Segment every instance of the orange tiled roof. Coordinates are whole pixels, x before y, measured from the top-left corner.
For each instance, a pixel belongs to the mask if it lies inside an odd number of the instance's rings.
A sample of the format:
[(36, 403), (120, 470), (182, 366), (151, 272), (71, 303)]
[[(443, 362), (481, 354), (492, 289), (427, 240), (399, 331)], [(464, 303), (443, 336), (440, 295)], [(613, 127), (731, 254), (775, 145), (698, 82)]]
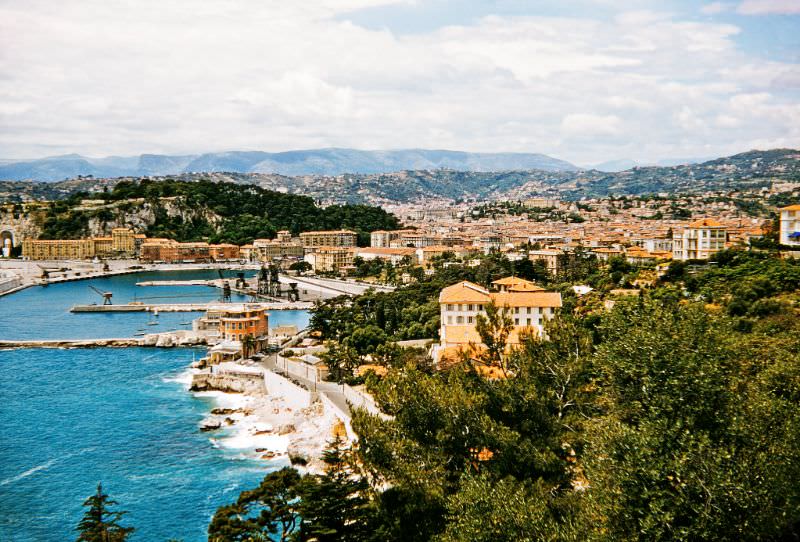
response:
[(691, 223), (688, 227), (693, 228), (718, 228), (725, 227), (721, 223), (716, 220), (712, 218), (704, 218)]
[(489, 303), (489, 291), (476, 284), (467, 281), (463, 281), (445, 288), (440, 292), (439, 299), (439, 303)]
[(796, 204), (792, 205), (780, 208), (781, 211), (800, 211), (800, 204)]

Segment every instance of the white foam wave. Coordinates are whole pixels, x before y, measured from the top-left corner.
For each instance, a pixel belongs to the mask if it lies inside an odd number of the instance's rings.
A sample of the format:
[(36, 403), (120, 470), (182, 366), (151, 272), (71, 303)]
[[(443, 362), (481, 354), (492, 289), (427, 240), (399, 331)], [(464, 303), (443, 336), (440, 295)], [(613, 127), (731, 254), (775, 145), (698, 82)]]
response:
[(57, 459), (52, 459), (42, 464), (37, 466), (36, 466), (25, 471), (16, 476), (0, 481), (0, 486), (2, 486), (16, 482), (34, 474), (39, 471), (47, 469), (57, 462)]

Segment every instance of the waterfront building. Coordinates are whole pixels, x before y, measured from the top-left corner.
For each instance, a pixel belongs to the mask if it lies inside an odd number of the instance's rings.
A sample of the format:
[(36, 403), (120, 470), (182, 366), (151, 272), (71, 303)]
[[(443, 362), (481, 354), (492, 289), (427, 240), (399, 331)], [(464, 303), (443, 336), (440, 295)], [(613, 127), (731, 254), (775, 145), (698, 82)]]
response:
[(508, 346), (519, 344), (523, 333), (543, 334), (545, 322), (553, 317), (562, 304), (561, 294), (544, 290), (529, 281), (513, 277), (494, 281), (495, 292), (468, 281), (463, 281), (445, 288), (439, 294), (440, 316), (440, 344), (434, 350), (434, 360), (446, 353), (481, 345), (481, 339), (476, 329), (477, 315), (484, 314), (488, 303), (493, 303), (512, 318), (513, 326), (507, 342)]
[(129, 228), (113, 228), (111, 236), (103, 236), (83, 239), (69, 240), (45, 240), (27, 239), (23, 241), (23, 257), (32, 260), (74, 260), (98, 258), (123, 257), (133, 257), (135, 253), (135, 234)]
[(287, 237), (279, 232), (279, 237), (274, 240), (264, 239), (256, 239), (253, 243), (253, 249), (257, 255), (258, 259), (263, 262), (270, 262), (275, 259), (290, 257), (291, 258), (302, 258), (305, 251), (303, 245), (298, 242), (291, 240), (291, 237)]
[(95, 257), (95, 243), (93, 239), (64, 240), (41, 240), (25, 239), (22, 244), (22, 254), (23, 258), (31, 260), (73, 260), (90, 259)]
[(212, 260), (217, 261), (237, 260), (240, 256), (240, 251), (238, 246), (233, 244), (221, 243), (223, 244), (209, 245), (209, 255)]
[(683, 231), (673, 232), (673, 258), (681, 261), (698, 259), (702, 260), (707, 259), (716, 252), (724, 249), (727, 241), (727, 234), (725, 226), (712, 218), (705, 218), (689, 224)]
[(331, 272), (335, 273), (339, 272), (344, 268), (352, 266), (355, 252), (353, 248), (333, 246), (328, 246), (324, 247), (317, 247), (305, 255), (304, 260), (311, 265), (313, 272)]
[(300, 234), (300, 239), (302, 246), (309, 248), (318, 247), (355, 247), (357, 244), (357, 233), (349, 230), (333, 230), (329, 231), (315, 231), (305, 232)]
[(211, 252), (209, 244), (204, 242), (182, 243), (169, 239), (157, 238), (147, 240), (142, 245), (140, 259), (147, 262), (154, 262), (177, 263), (181, 262), (192, 263), (198, 263), (211, 261)]
[(220, 336), (224, 341), (236, 341), (241, 342), (245, 337), (249, 336), (258, 341), (266, 341), (269, 335), (268, 316), (266, 309), (245, 304), (235, 307), (226, 308), (219, 310)]
[[(126, 228), (114, 228), (111, 233), (112, 243), (112, 252), (119, 257), (131, 258), (136, 255), (136, 238), (137, 236), (132, 229)], [(144, 239), (145, 237), (142, 233), (140, 238)]]
[(784, 245), (793, 246), (800, 246), (800, 204), (788, 206), (780, 209), (780, 229), (779, 242)]

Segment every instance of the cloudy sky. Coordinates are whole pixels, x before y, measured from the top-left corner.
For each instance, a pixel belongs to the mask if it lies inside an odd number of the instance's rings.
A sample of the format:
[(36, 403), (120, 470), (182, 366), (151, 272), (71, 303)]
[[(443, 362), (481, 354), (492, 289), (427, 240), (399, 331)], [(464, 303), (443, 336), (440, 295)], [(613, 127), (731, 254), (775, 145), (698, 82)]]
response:
[(642, 161), (724, 155), (755, 148), (800, 147), (800, 0), (551, 0), (0, 0), (0, 158), (30, 158), (74, 152), (90, 156), (247, 150), (273, 151), (334, 146), (376, 149), (420, 147), (480, 151), (543, 152), (581, 165), (624, 158)]

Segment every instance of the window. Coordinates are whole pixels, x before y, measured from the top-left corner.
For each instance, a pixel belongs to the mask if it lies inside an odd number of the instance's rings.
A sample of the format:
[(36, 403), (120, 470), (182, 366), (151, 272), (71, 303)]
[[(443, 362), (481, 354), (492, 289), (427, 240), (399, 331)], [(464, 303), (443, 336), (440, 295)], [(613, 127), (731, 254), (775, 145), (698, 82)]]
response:
[(532, 313), (532, 309), (531, 307), (527, 307), (527, 314), (531, 314)]
[(467, 323), (469, 324), (473, 324), (474, 322), (474, 317), (472, 316), (468, 316), (467, 319)]
[(531, 326), (532, 324), (532, 322), (530, 318), (528, 318), (527, 321), (527, 326)]
[(473, 311), (474, 309), (473, 310), (473, 305), (471, 304), (469, 304), (467, 310), (469, 311)]
[(457, 316), (456, 321), (457, 324), (463, 324), (464, 322), (464, 317), (462, 316)]
[(542, 307), (538, 307), (538, 311), (539, 315), (543, 314), (543, 309)]
[(520, 325), (519, 322), (519, 318), (514, 318), (514, 324), (515, 326), (519, 326)]
[(453, 311), (453, 305), (451, 304), (447, 304), (446, 306), (446, 310), (449, 311)]
[(448, 316), (447, 319), (447, 323), (448, 325), (452, 325), (453, 323), (453, 318), (452, 316)]

